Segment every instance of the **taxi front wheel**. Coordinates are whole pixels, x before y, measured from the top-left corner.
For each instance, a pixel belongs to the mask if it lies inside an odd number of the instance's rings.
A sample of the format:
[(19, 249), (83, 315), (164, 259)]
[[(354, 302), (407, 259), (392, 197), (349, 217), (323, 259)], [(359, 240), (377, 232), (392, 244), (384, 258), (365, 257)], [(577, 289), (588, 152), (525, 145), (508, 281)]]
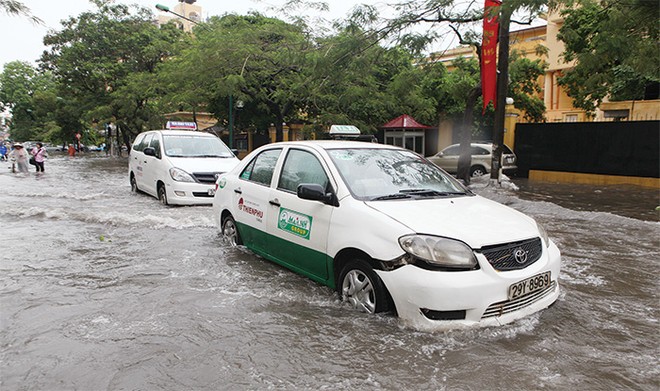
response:
[(136, 179), (134, 175), (131, 175), (130, 180), (131, 187), (131, 191), (134, 193), (138, 193), (139, 191), (137, 184)]
[(165, 185), (161, 184), (158, 187), (157, 191), (158, 197), (159, 200), (162, 205), (168, 205), (167, 195)]
[(370, 265), (365, 261), (361, 259), (357, 259), (348, 262), (341, 272), (339, 281), (341, 282), (340, 293), (342, 301), (348, 302), (353, 307), (363, 312), (370, 313), (384, 312), (389, 310), (388, 299), (385, 287)]
[(230, 246), (234, 247), (238, 245), (243, 244), (242, 243), (235, 221), (231, 215), (227, 215), (222, 221), (222, 234), (223, 238)]

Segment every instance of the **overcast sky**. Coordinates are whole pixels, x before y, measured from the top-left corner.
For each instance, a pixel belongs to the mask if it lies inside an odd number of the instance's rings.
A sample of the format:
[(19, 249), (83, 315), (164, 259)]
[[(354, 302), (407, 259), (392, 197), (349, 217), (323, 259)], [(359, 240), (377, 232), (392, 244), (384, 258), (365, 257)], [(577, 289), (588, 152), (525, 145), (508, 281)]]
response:
[[(85, 11), (97, 8), (87, 0), (21, 0), (23, 4), (30, 8), (32, 14), (44, 21), (44, 25), (34, 25), (27, 18), (7, 15), (0, 12), (0, 40), (2, 47), (0, 51), (0, 67), (8, 62), (18, 60), (30, 62), (34, 64), (44, 50), (43, 38), (51, 28), (57, 31), (61, 30), (60, 21), (72, 16), (76, 16)], [(268, 15), (283, 17), (268, 11), (270, 8), (283, 4), (285, 0), (198, 0), (195, 4), (202, 7), (203, 17), (233, 13), (245, 14), (251, 10), (255, 10)], [(380, 8), (385, 8), (383, 0), (325, 0), (331, 10), (326, 14), (315, 13), (327, 20), (332, 20), (342, 18), (357, 4), (367, 3), (375, 5)], [(162, 12), (155, 9), (155, 5), (159, 3), (172, 8), (177, 4), (178, 0), (116, 0), (116, 3), (137, 4), (151, 9), (157, 15)]]

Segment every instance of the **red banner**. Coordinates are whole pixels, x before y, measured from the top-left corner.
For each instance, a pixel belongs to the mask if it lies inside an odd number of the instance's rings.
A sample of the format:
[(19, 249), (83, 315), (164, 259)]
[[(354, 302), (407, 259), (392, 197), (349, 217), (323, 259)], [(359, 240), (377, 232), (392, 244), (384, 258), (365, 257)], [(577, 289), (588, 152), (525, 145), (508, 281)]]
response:
[(483, 34), (481, 52), (481, 77), (483, 104), (483, 113), (486, 109), (491, 100), (495, 108), (497, 101), (496, 93), (497, 77), (497, 65), (496, 61), (497, 57), (498, 30), (499, 26), (499, 8), (502, 1), (494, 0), (485, 0), (484, 16), (483, 23)]

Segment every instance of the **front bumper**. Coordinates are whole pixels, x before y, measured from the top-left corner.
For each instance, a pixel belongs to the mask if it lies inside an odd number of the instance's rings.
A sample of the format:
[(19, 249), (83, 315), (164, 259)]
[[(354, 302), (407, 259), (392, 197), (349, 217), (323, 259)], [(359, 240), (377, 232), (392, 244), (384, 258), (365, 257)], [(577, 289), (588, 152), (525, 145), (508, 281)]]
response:
[(215, 184), (207, 184), (187, 182), (174, 182), (166, 185), (168, 203), (174, 205), (211, 205), (213, 202), (213, 196), (215, 189)]
[[(395, 304), (398, 315), (405, 322), (418, 329), (439, 330), (473, 327), (502, 325), (530, 315), (550, 306), (558, 297), (560, 292), (558, 279), (561, 260), (560, 252), (552, 242), (550, 247), (545, 249), (540, 259), (522, 270), (499, 272), (493, 269), (482, 254), (477, 255), (480, 266), (479, 270), (460, 272), (428, 271), (410, 264), (391, 271), (376, 271), (388, 290)], [(509, 301), (507, 292), (510, 285), (546, 271), (551, 271), (552, 285), (541, 292), (537, 292)]]

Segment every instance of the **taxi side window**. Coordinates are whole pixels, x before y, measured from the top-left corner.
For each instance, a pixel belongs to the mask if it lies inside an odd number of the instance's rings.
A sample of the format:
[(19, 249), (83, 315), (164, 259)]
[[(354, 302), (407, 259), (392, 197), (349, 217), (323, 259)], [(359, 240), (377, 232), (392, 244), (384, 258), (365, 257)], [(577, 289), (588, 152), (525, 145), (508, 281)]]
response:
[(152, 138), (153, 138), (153, 134), (147, 134), (142, 141), (138, 147), (139, 152), (143, 152), (145, 148), (147, 148), (148, 147), (150, 143)]
[(303, 183), (310, 184), (318, 184), (327, 190), (329, 181), (324, 169), (318, 159), (312, 154), (303, 150), (291, 149), (287, 155), (278, 184), (279, 189), (296, 193), (299, 184)]
[(153, 147), (155, 150), (155, 156), (160, 159), (161, 158), (160, 141), (159, 137), (156, 135), (154, 135), (154, 136), (151, 140), (148, 146), (151, 147)]
[(144, 140), (144, 134), (140, 134), (136, 139), (133, 144), (133, 148), (132, 149), (136, 151), (142, 151), (143, 149), (144, 148), (140, 149), (140, 145), (142, 145), (142, 141)]
[(245, 167), (240, 176), (241, 179), (248, 180), (268, 186), (270, 185), (274, 170), (274, 169), (282, 149), (274, 149), (272, 150), (264, 151), (257, 156)]

